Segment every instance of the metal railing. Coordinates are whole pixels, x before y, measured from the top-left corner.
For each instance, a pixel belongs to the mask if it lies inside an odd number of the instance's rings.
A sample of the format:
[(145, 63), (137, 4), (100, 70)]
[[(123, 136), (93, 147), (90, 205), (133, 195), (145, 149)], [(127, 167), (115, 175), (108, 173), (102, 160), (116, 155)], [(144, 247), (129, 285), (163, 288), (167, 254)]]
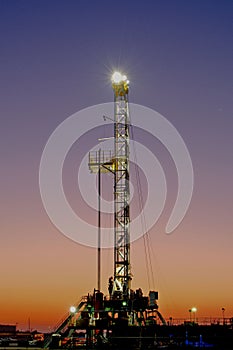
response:
[(166, 319), (167, 324), (170, 325), (184, 325), (188, 324), (207, 325), (205, 326), (214, 325), (232, 325), (233, 327), (233, 317), (229, 318), (217, 317), (196, 317), (194, 321), (194, 319), (186, 318), (171, 318), (171, 317), (168, 319)]

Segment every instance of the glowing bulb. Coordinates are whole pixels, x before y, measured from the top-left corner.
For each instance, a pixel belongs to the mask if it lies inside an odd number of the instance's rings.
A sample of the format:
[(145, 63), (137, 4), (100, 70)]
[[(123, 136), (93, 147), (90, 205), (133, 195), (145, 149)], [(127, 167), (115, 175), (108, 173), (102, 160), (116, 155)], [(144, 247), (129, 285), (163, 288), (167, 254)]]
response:
[(125, 75), (123, 75), (122, 78), (123, 81), (127, 81), (127, 76)]
[(71, 306), (70, 308), (70, 312), (73, 313), (77, 312), (76, 311), (76, 307), (75, 306)]
[(119, 72), (114, 72), (112, 76), (112, 80), (114, 84), (115, 82), (117, 84), (121, 82), (123, 77), (122, 78), (122, 74)]

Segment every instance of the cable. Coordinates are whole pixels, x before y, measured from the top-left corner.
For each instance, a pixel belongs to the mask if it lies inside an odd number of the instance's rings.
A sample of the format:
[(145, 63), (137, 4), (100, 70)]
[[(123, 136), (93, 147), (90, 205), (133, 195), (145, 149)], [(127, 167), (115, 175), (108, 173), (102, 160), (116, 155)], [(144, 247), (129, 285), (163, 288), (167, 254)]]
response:
[[(146, 270), (147, 276), (149, 291), (151, 288), (151, 279), (152, 281), (152, 286), (154, 286), (154, 276), (151, 257), (152, 245), (150, 241), (150, 236), (148, 232), (144, 210), (143, 205), (143, 196), (141, 183), (139, 174), (139, 170), (137, 164), (137, 156), (134, 142), (133, 144), (133, 148), (134, 154), (133, 152), (135, 166), (136, 178), (136, 182), (138, 190), (139, 200), (139, 210), (141, 214), (142, 231), (146, 233), (143, 235), (144, 253), (145, 251)], [(131, 129), (131, 133), (133, 142), (135, 140), (134, 135), (134, 131), (132, 127)]]

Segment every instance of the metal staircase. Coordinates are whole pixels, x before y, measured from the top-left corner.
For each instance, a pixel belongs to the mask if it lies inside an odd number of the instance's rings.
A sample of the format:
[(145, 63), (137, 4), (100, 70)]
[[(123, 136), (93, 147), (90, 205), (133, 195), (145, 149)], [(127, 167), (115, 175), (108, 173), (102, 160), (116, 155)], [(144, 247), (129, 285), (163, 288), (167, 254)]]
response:
[[(69, 312), (55, 325), (53, 333), (49, 334), (45, 339), (43, 348), (48, 348), (52, 341), (52, 338), (53, 334), (60, 334), (60, 332), (64, 331), (64, 330), (67, 326), (71, 320), (74, 316), (74, 313)], [(87, 303), (87, 297), (85, 296), (81, 298), (81, 300), (77, 304), (75, 313), (76, 315), (85, 309), (85, 307)]]

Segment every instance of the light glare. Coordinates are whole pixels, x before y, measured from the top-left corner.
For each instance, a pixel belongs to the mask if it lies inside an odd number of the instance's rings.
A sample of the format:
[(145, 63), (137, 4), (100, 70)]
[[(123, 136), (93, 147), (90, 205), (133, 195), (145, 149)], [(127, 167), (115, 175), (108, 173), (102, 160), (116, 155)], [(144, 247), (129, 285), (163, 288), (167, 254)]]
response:
[(73, 313), (77, 312), (76, 311), (76, 307), (75, 306), (71, 306), (70, 308), (70, 312)]
[(112, 81), (117, 84), (121, 82), (122, 80), (122, 74), (119, 72), (114, 72), (112, 76)]

